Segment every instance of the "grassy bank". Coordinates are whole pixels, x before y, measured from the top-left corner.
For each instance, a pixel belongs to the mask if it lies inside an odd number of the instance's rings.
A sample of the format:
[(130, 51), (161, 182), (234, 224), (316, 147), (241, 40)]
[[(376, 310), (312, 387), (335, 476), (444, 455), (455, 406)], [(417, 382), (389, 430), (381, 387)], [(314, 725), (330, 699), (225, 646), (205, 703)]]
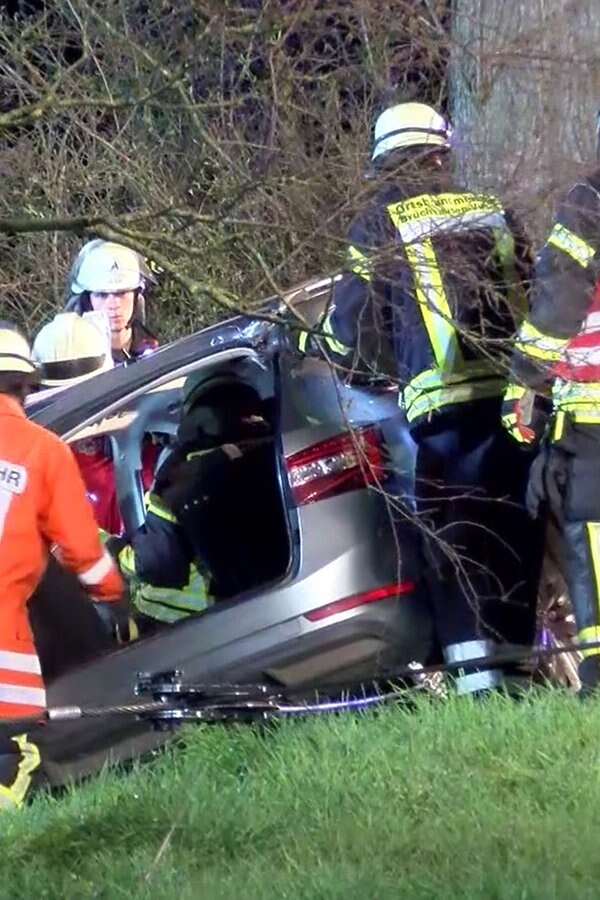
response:
[(440, 705), (425, 702), (413, 713), (390, 709), (369, 716), (289, 722), (267, 734), (245, 727), (188, 731), (185, 749), (127, 775), (105, 775), (59, 801), (41, 796), (27, 811), (2, 816), (0, 839), (0, 897), (94, 897), (261, 898), (491, 898), (597, 897), (600, 874), (598, 835), (600, 831), (600, 708), (554, 694), (516, 705), (501, 699), (481, 705), (459, 699)]

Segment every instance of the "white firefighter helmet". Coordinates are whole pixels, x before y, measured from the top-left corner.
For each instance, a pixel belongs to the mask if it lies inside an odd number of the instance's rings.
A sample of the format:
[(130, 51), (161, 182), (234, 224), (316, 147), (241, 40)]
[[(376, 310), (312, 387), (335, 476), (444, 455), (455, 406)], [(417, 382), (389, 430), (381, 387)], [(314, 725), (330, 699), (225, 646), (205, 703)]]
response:
[(155, 281), (141, 254), (120, 244), (100, 239), (95, 239), (86, 243), (77, 256), (71, 268), (68, 279), (67, 292), (69, 296), (79, 295), (85, 292), (112, 293), (143, 289), (146, 283)]
[(40, 383), (47, 387), (66, 387), (81, 382), (113, 367), (110, 345), (105, 332), (90, 320), (73, 312), (64, 312), (59, 314), (39, 331), (33, 344), (32, 355), (40, 370)]
[(407, 102), (389, 107), (380, 114), (375, 123), (372, 156), (373, 161), (395, 150), (419, 146), (450, 149), (451, 127), (445, 118), (428, 105), (415, 102)]
[(31, 349), (27, 340), (13, 324), (2, 320), (0, 324), (0, 373), (15, 373), (32, 374), (36, 372), (36, 366), (32, 359)]

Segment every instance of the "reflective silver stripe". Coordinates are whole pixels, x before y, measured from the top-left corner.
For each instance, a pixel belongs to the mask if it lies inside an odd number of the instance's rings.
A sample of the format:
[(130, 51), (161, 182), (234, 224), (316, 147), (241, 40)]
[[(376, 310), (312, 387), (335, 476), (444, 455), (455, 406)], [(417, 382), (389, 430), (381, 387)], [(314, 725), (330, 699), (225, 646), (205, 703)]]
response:
[(596, 311), (586, 316), (582, 327), (579, 334), (600, 329), (600, 312)]
[(496, 643), (490, 640), (472, 640), (448, 645), (444, 650), (444, 656), (447, 662), (452, 663), (476, 659), (483, 657), (493, 656), (497, 649)]
[(78, 577), (82, 584), (87, 585), (94, 585), (100, 583), (105, 576), (110, 573), (114, 565), (111, 557), (108, 551), (104, 550), (102, 557), (88, 569), (83, 572), (78, 573)]
[(46, 693), (43, 688), (19, 686), (0, 683), (0, 703), (11, 703), (15, 704), (37, 706), (41, 709), (45, 708), (46, 704)]
[(0, 668), (17, 672), (41, 674), (41, 669), (39, 659), (36, 654), (32, 654), (9, 651), (0, 651)]
[[(450, 645), (444, 649), (444, 656), (447, 662), (453, 663), (470, 661), (484, 657), (493, 657), (498, 651), (498, 646), (495, 642), (488, 640), (473, 640)], [(456, 673), (455, 677), (457, 690), (460, 695), (497, 686), (502, 683), (502, 674), (500, 670), (491, 669), (480, 672), (475, 671), (464, 674)]]
[(458, 694), (464, 694), (487, 689), (499, 686), (502, 682), (502, 674), (500, 670), (495, 669), (481, 672), (475, 672), (464, 675), (459, 675), (456, 679), (456, 686)]

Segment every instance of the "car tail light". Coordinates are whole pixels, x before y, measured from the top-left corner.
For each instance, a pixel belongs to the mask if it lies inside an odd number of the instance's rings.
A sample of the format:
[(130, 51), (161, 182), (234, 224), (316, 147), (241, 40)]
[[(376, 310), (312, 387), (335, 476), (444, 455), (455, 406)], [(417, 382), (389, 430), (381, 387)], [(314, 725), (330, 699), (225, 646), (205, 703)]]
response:
[(407, 593), (414, 589), (415, 583), (412, 579), (376, 588), (366, 592), (359, 593), (319, 607), (304, 614), (305, 618), (312, 622), (318, 621), (352, 609), (357, 607)]
[(293, 496), (297, 506), (304, 505), (378, 482), (384, 474), (384, 460), (381, 434), (376, 425), (355, 429), (321, 441), (286, 458), (286, 467)]

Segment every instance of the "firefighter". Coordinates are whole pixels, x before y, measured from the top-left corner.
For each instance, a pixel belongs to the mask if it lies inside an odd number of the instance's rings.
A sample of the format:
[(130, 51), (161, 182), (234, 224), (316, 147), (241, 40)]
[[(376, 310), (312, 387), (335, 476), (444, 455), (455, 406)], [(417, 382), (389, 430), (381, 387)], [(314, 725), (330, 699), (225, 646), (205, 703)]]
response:
[[(590, 174), (577, 180), (559, 203), (551, 231), (537, 258), (531, 309), (520, 330), (515, 348), (513, 367), (514, 380), (552, 398), (553, 416), (539, 454), (532, 467), (527, 499), (533, 517), (543, 518), (542, 511), (550, 512), (562, 529), (566, 577), (580, 642), (592, 644), (600, 640), (600, 173), (599, 167)], [(585, 650), (579, 668), (582, 697), (594, 691), (600, 683), (600, 648)]]
[(96, 322), (74, 312), (61, 312), (39, 330), (33, 342), (32, 351), (32, 358), (38, 369), (40, 390), (36, 396), (41, 396), (41, 391), (48, 391), (49, 396), (54, 392), (82, 382), (114, 367), (111, 351), (111, 344), (103, 330)]
[[(128, 610), (123, 598), (123, 581), (110, 556), (100, 544), (92, 511), (85, 495), (85, 488), (71, 451), (58, 437), (26, 418), (22, 405), (37, 376), (27, 340), (10, 323), (2, 323), (0, 331), (0, 541), (2, 548), (0, 555), (0, 719), (39, 715), (46, 706), (45, 689), (27, 612), (28, 601), (42, 577), (51, 552), (73, 573), (88, 592), (99, 613), (108, 625), (119, 627), (128, 621)], [(6, 724), (0, 733), (0, 808), (21, 805), (32, 778), (40, 766), (40, 750), (29, 734), (9, 734)]]
[[(39, 367), (41, 387), (50, 393), (78, 384), (113, 367), (110, 340), (94, 315), (88, 319), (88, 313), (63, 312), (59, 314), (39, 331), (34, 341), (32, 351), (34, 360)], [(111, 448), (106, 436), (98, 436), (75, 441), (71, 446), (86, 485), (89, 498), (93, 505), (98, 525), (103, 531), (112, 534), (122, 534), (123, 524), (118, 502)], [(144, 490), (148, 490), (152, 482), (161, 445), (146, 438), (141, 447), (141, 477)]]
[[(123, 548), (115, 547), (124, 574), (145, 586), (144, 590), (132, 590), (133, 601), (141, 615), (137, 621), (143, 631), (156, 622), (172, 622), (204, 608), (211, 602), (229, 597), (262, 582), (266, 576), (262, 568), (266, 555), (260, 552), (261, 530), (248, 525), (248, 516), (254, 524), (259, 502), (263, 511), (280, 498), (271, 496), (277, 489), (275, 473), (266, 470), (275, 464), (269, 445), (271, 430), (265, 415), (265, 406), (258, 392), (232, 372), (209, 377), (201, 373), (188, 376), (183, 390), (182, 415), (175, 445), (159, 470), (148, 500), (146, 521)], [(274, 535), (270, 557), (277, 558), (282, 549)], [(245, 467), (247, 461), (253, 466), (250, 474)], [(237, 515), (231, 516), (234, 506), (238, 508)], [(231, 498), (231, 503), (224, 502), (225, 495)], [(247, 496), (254, 490), (254, 501)]]
[[(316, 333), (300, 332), (298, 347), (302, 353), (318, 348), (356, 380), (397, 381), (401, 405), (416, 449), (415, 496), (420, 522), (429, 534), (425, 542), (432, 571), (431, 593), (438, 635), (446, 660), (452, 662), (493, 655), (501, 641), (527, 648), (535, 637), (535, 584), (541, 562), (541, 542), (526, 513), (524, 499), (531, 454), (529, 444), (514, 441), (501, 422), (511, 340), (525, 313), (533, 260), (529, 244), (516, 218), (495, 196), (474, 193), (457, 186), (451, 171), (451, 129), (444, 117), (425, 104), (401, 103), (382, 111), (375, 124), (370, 177), (376, 189), (350, 226), (346, 261), (341, 279), (334, 283), (332, 302)], [(482, 692), (502, 685), (502, 670), (494, 666), (463, 673), (456, 679), (459, 693)]]
[(120, 244), (100, 239), (94, 239), (85, 244), (73, 262), (67, 281), (67, 300), (65, 309), (80, 314), (90, 311), (102, 311), (107, 313), (109, 319), (113, 358), (116, 364), (128, 364), (155, 350), (159, 342), (146, 326), (145, 303), (145, 292), (148, 287), (156, 284), (156, 278), (149, 266), (140, 254)]

